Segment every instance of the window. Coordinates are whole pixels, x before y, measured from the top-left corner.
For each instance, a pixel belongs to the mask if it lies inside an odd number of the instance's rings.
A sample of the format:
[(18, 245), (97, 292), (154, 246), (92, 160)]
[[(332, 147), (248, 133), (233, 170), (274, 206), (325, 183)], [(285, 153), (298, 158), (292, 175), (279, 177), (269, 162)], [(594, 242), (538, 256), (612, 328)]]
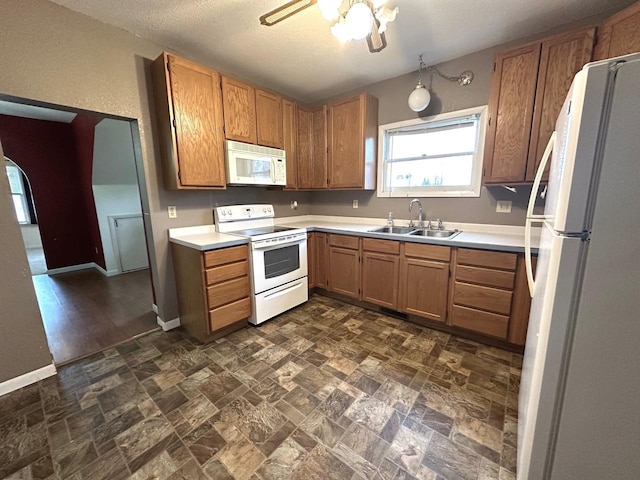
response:
[(486, 107), (478, 107), (470, 109), (385, 125), (379, 126), (379, 146), (378, 197), (478, 197), (480, 194)]
[(28, 205), (28, 201), (25, 192), (25, 187), (21, 170), (17, 166), (6, 164), (6, 170), (9, 181), (11, 194), (14, 207), (18, 221), (22, 224), (27, 224), (31, 222)]

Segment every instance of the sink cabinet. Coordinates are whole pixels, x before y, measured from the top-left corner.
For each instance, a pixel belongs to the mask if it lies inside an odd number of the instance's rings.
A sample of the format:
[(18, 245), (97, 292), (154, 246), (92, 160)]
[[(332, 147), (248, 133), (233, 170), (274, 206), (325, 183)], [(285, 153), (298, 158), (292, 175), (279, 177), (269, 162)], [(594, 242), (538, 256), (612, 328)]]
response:
[(249, 251), (247, 245), (204, 251), (197, 250), (177, 244), (171, 243), (171, 247), (178, 297), (181, 326), (199, 341), (207, 342), (247, 325), (246, 319), (251, 316), (251, 290), (249, 274)]
[(401, 294), (400, 311), (439, 322), (444, 323), (447, 317), (447, 311), (451, 247), (411, 243), (403, 243), (400, 276), (400, 290)]
[(400, 242), (374, 239), (362, 238), (362, 273), (361, 300), (398, 311), (398, 296), (400, 261)]
[(329, 269), (327, 286), (329, 291), (357, 299), (360, 299), (360, 262), (361, 258), (360, 249), (360, 238), (352, 236), (329, 234), (328, 247), (328, 259)]

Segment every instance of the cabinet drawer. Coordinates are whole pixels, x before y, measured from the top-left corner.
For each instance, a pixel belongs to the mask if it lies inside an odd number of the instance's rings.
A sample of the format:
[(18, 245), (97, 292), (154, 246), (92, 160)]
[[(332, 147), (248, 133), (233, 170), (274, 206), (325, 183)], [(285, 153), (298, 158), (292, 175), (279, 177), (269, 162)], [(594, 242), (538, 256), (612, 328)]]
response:
[(512, 290), (514, 285), (515, 273), (506, 271), (492, 270), (476, 267), (459, 265), (456, 268), (456, 280), (458, 281), (491, 286)]
[(515, 271), (516, 266), (517, 254), (513, 253), (497, 252), (484, 250), (466, 249), (460, 248), (457, 253), (457, 263), (462, 264), (496, 268)]
[(452, 325), (500, 338), (506, 338), (508, 330), (509, 317), (505, 316), (473, 309), (457, 305), (454, 305), (451, 313), (451, 321)]
[(506, 315), (510, 314), (512, 292), (483, 286), (473, 285), (462, 283), (456, 281), (455, 286), (453, 303), (459, 305), (463, 305)]
[(405, 256), (438, 260), (448, 262), (450, 261), (451, 247), (433, 245), (414, 243), (407, 243), (405, 245)]
[(213, 309), (237, 300), (249, 297), (250, 293), (250, 285), (248, 276), (244, 276), (239, 278), (214, 285), (207, 288), (207, 294), (209, 309)]
[(382, 253), (399, 254), (400, 246), (400, 242), (396, 241), (383, 240), (364, 238), (363, 241), (363, 250)]
[(207, 251), (204, 254), (204, 259), (205, 267), (208, 268), (248, 259), (248, 248), (245, 244), (237, 247), (223, 248), (223, 249)]
[(352, 236), (341, 235), (329, 234), (329, 243), (330, 245), (349, 249), (356, 250), (359, 248), (359, 238)]
[(205, 273), (207, 285), (210, 285), (233, 279), (239, 277), (249, 275), (249, 264), (247, 260), (235, 263), (232, 263), (207, 270)]
[(232, 303), (231, 303), (210, 311), (209, 314), (210, 331), (218, 330), (241, 320), (251, 316), (251, 302), (250, 298), (245, 298)]

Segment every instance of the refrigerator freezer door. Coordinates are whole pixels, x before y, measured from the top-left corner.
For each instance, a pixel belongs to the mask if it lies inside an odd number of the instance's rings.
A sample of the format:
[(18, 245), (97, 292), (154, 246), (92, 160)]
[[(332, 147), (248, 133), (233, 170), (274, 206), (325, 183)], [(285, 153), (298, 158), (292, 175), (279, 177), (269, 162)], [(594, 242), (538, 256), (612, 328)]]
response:
[(544, 215), (556, 231), (568, 233), (580, 233), (587, 229), (586, 220), (586, 208), (589, 194), (593, 168), (597, 157), (598, 135), (604, 117), (603, 110), (612, 74), (608, 64), (598, 64), (581, 70), (575, 77), (556, 124), (557, 138), (551, 161), (547, 196)]
[(638, 412), (640, 395), (640, 240), (640, 210), (637, 205), (640, 194), (640, 137), (638, 127), (640, 123), (640, 60), (621, 65), (617, 76), (604, 152), (593, 215), (592, 232), (586, 260), (567, 376), (551, 479), (600, 479), (635, 480), (640, 478), (640, 416)]
[(566, 351), (567, 335), (570, 324), (572, 307), (576, 293), (574, 289), (575, 279), (581, 265), (584, 245), (581, 239), (561, 236), (545, 223), (542, 230), (537, 267), (535, 293), (533, 297), (526, 343), (519, 397), (518, 452), (518, 479), (542, 479), (549, 452), (550, 437), (554, 426), (558, 393), (558, 384)]

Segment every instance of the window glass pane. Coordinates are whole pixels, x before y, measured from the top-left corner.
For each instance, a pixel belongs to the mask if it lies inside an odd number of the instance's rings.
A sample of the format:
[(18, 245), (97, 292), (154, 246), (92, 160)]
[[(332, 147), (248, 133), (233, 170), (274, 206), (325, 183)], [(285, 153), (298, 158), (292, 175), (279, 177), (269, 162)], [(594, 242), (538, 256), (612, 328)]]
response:
[(424, 156), (444, 155), (458, 153), (465, 153), (475, 151), (477, 122), (471, 122), (445, 128), (435, 128), (431, 131), (419, 130), (413, 133), (408, 131), (398, 135), (390, 134), (388, 159), (414, 158)]
[(17, 217), (19, 223), (28, 223), (28, 217), (25, 208), (22, 195), (16, 194), (12, 194), (12, 198)]
[(22, 178), (20, 170), (16, 166), (7, 165), (6, 168), (7, 175), (9, 180), (10, 188), (12, 194), (24, 194)]
[(471, 177), (473, 161), (473, 155), (458, 156), (388, 163), (389, 185), (390, 189), (399, 188), (438, 186), (469, 186), (471, 182)]

